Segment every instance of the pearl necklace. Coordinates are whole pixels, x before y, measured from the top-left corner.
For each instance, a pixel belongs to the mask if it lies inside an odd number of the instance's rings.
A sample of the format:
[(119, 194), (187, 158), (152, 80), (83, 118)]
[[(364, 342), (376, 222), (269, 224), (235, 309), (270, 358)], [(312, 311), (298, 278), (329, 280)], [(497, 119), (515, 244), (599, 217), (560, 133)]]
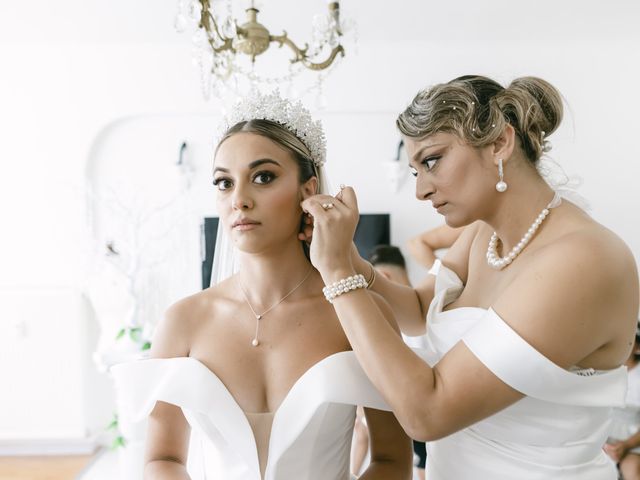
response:
[(294, 288), (285, 295), (277, 302), (266, 310), (260, 314), (257, 314), (252, 306), (249, 301), (244, 288), (243, 287), (239, 277), (237, 278), (240, 289), (243, 295), (245, 301), (256, 318), (256, 329), (254, 337), (251, 343), (253, 347), (257, 347), (260, 343), (258, 337), (260, 320), (270, 311), (280, 304), (289, 296), (297, 290), (308, 279), (313, 269), (312, 265), (309, 270), (301, 282), (297, 284)]
[(494, 231), (490, 239), (486, 255), (488, 265), (495, 270), (500, 270), (511, 264), (526, 246), (534, 235), (541, 224), (548, 215), (551, 209), (559, 205), (561, 201), (561, 197), (556, 193), (551, 201), (541, 212), (518, 243), (512, 249), (505, 257), (499, 257), (497, 250), (498, 237), (496, 232)]

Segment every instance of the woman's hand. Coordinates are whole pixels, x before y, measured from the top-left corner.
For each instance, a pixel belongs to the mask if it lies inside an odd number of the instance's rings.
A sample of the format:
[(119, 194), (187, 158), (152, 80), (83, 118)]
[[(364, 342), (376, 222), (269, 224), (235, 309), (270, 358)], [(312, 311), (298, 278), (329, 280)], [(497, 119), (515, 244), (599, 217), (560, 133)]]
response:
[(303, 211), (309, 214), (312, 220), (307, 223), (300, 235), (299, 239), (310, 241), (310, 255), (312, 264), (317, 268), (326, 281), (335, 281), (330, 275), (334, 272), (344, 274), (353, 270), (351, 259), (351, 249), (353, 238), (359, 217), (357, 202), (354, 190), (350, 187), (345, 187), (334, 197), (327, 195), (315, 195), (304, 200), (301, 204)]
[(615, 463), (619, 463), (626, 455), (628, 450), (626, 446), (624, 441), (620, 441), (613, 443), (609, 444), (609, 443), (605, 444), (603, 448), (605, 452)]

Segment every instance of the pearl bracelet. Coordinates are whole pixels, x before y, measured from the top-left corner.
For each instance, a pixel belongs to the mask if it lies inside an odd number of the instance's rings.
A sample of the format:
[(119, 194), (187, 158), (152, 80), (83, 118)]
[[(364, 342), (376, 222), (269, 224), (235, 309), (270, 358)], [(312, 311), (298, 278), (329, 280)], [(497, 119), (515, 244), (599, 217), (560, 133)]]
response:
[(323, 288), (323, 292), (327, 301), (333, 304), (333, 299), (344, 293), (346, 293), (359, 288), (367, 288), (367, 283), (363, 274), (357, 274), (337, 281)]

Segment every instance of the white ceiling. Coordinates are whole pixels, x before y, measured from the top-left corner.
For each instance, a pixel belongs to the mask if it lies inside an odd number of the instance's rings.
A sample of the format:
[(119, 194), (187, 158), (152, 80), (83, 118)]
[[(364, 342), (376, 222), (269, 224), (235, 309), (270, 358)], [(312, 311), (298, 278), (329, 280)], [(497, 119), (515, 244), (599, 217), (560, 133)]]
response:
[[(403, 0), (394, 2), (374, 0), (342, 0), (341, 7), (345, 18), (352, 18), (356, 22), (359, 42), (395, 41), (404, 42), (422, 41), (438, 43), (444, 42), (468, 44), (470, 49), (476, 42), (538, 42), (548, 48), (555, 42), (590, 41), (638, 41), (640, 37), (640, 0), (529, 0), (464, 0)], [(19, 1), (0, 0), (0, 42), (185, 42), (185, 38), (174, 31), (173, 22), (177, 8), (177, 0), (41, 0)], [(275, 34), (285, 29), (302, 43), (309, 34), (309, 24), (313, 15), (326, 8), (326, 0), (263, 0), (257, 2), (262, 11), (259, 18)], [(242, 7), (248, 2), (235, 2)]]

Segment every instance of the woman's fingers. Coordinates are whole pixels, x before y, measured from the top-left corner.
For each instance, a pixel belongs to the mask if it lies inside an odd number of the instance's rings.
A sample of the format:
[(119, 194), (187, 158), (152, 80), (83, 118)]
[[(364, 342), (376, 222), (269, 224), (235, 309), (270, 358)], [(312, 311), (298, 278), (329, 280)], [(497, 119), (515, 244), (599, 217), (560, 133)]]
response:
[(351, 210), (356, 210), (356, 212), (358, 208), (357, 199), (355, 192), (353, 188), (349, 186), (343, 186), (338, 194), (339, 196), (339, 200)]
[(310, 243), (312, 239), (313, 231), (313, 225), (311, 224), (307, 224), (302, 227), (301, 231), (298, 235), (298, 239), (302, 241), (307, 241), (305, 242)]
[(357, 199), (354, 190), (350, 187), (341, 186), (341, 190), (334, 196), (321, 194), (312, 196), (306, 199), (301, 203), (303, 210), (304, 210), (314, 216), (319, 213), (323, 213), (315, 207), (315, 214), (311, 206), (314, 205), (319, 206), (325, 211), (329, 212), (334, 209), (336, 209), (344, 213), (351, 211), (357, 211)]
[(312, 262), (321, 274), (347, 268), (351, 265), (351, 255), (350, 248), (353, 241), (353, 235), (358, 221), (357, 203), (353, 190), (346, 186), (335, 196), (320, 194), (307, 198), (301, 202), (301, 208), (313, 218), (313, 225), (303, 226), (299, 238), (310, 239), (312, 234), (313, 238), (310, 244), (310, 257)]
[(317, 195), (307, 199), (302, 202), (302, 207), (304, 211), (310, 214), (313, 218), (314, 224), (325, 215), (326, 215), (329, 210), (335, 208), (334, 202), (330, 199), (333, 198), (328, 196), (322, 195)]
[(301, 204), (304, 211), (309, 213), (313, 217), (315, 222), (319, 218), (324, 218), (324, 214), (330, 214), (332, 210), (341, 211), (345, 211), (346, 207), (342, 202), (334, 197), (327, 195), (315, 195), (304, 200)]

